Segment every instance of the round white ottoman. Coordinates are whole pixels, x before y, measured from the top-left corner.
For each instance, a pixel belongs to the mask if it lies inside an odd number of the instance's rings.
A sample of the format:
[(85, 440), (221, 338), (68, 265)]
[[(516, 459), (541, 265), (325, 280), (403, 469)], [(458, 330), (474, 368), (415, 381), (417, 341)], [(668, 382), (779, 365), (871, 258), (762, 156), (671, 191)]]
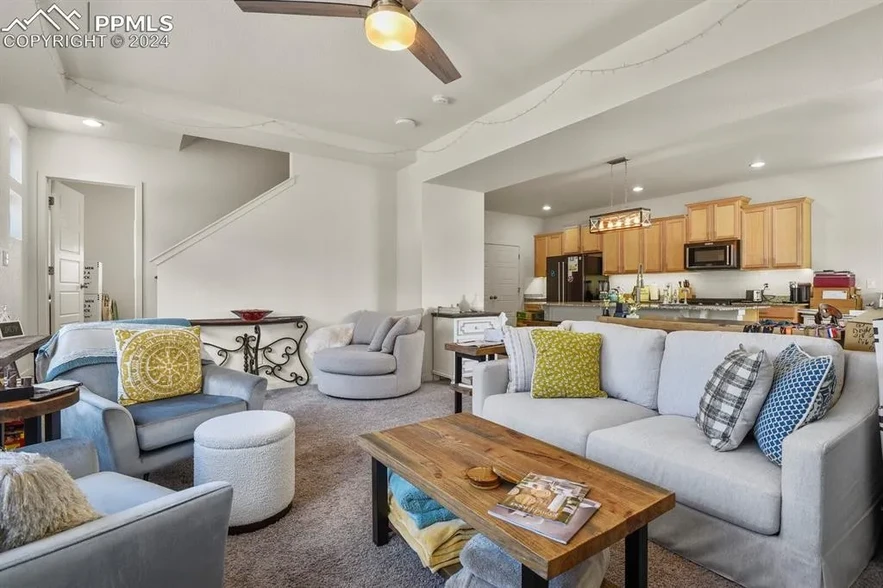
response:
[(259, 410), (240, 412), (213, 418), (198, 426), (194, 434), (194, 485), (215, 481), (227, 481), (233, 486), (233, 499), (230, 526), (231, 533), (252, 531), (277, 521), (290, 510), (295, 490), (295, 420), (283, 412)]

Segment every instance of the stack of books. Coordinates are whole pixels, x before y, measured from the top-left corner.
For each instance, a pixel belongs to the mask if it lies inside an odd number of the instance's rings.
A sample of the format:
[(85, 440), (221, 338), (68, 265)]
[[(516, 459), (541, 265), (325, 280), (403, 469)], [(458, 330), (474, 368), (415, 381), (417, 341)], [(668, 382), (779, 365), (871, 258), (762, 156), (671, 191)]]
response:
[(587, 485), (573, 481), (530, 473), (507, 494), (506, 498), (489, 511), (490, 515), (563, 544), (567, 544), (579, 530), (600, 507), (600, 503), (586, 498), (590, 488)]

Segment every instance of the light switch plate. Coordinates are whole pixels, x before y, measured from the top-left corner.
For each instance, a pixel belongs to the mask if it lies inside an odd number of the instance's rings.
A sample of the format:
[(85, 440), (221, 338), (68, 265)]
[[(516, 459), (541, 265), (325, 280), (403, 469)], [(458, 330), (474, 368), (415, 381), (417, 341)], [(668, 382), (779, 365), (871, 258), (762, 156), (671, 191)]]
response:
[(9, 256), (9, 251), (3, 250), (0, 254), (0, 258), (2, 258), (2, 266), (9, 266), (10, 257)]

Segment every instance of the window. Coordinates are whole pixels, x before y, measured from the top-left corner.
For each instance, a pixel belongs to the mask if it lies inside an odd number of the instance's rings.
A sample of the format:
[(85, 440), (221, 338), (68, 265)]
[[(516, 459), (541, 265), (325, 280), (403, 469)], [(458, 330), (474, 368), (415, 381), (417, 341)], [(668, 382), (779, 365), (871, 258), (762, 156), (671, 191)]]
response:
[(9, 206), (9, 232), (11, 238), (21, 241), (23, 238), (23, 210), (22, 197), (14, 191), (10, 191)]
[(23, 184), (23, 162), (22, 143), (19, 137), (10, 128), (9, 135), (9, 174), (11, 178), (19, 184)]

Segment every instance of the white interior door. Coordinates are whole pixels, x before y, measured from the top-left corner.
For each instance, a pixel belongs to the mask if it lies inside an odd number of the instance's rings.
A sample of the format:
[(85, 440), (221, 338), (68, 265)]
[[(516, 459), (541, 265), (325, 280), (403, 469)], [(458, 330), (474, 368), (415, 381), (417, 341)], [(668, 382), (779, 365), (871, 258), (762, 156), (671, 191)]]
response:
[(494, 312), (506, 312), (512, 319), (514, 325), (514, 317), (522, 302), (520, 275), (520, 247), (508, 245), (485, 244), (485, 299), (484, 310)]
[(84, 300), (83, 279), (85, 236), (85, 199), (83, 194), (57, 181), (50, 181), (50, 194), (53, 199), (50, 209), (52, 249), (53, 254), (52, 261), (53, 275), (51, 279), (52, 294), (51, 317), (51, 328), (54, 333), (64, 324), (84, 322)]

